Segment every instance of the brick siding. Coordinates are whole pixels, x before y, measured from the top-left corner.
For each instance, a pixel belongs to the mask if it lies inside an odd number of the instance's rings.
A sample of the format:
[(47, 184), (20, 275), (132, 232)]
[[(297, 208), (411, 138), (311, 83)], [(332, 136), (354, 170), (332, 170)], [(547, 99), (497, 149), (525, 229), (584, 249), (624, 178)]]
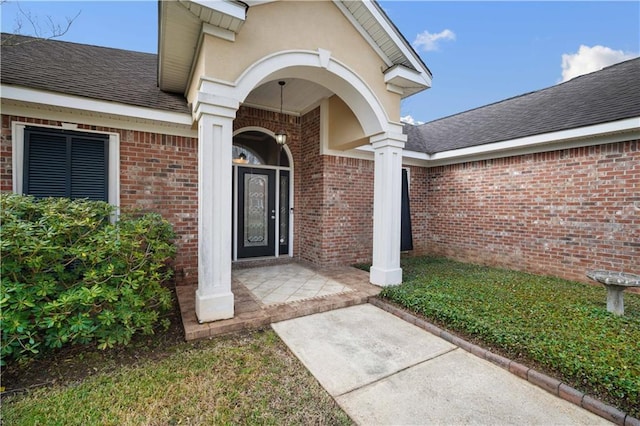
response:
[(638, 273), (640, 262), (640, 141), (623, 142), (422, 169), (411, 167), (411, 202), (415, 252), (446, 256), (454, 259), (586, 281), (585, 271), (589, 269), (605, 269)]
[[(122, 211), (134, 210), (158, 212), (172, 224), (177, 235), (176, 244), (178, 249), (174, 264), (177, 284), (197, 284), (197, 138), (182, 137), (94, 126), (78, 125), (78, 131), (87, 130), (120, 134), (120, 204)], [(55, 121), (2, 115), (2, 138), (0, 142), (0, 174), (2, 191), (12, 191), (11, 134), (11, 122), (16, 121), (37, 125), (61, 126), (60, 122)]]
[[(410, 190), (414, 254), (442, 255), (455, 259), (586, 281), (584, 270), (598, 268), (638, 272), (640, 254), (640, 141), (618, 143), (428, 168), (410, 166)], [(241, 106), (233, 127), (257, 126), (276, 131), (283, 126), (289, 135), (288, 144), (294, 160), (294, 256), (321, 265), (370, 262), (372, 250), (373, 186), (374, 161), (320, 155), (320, 112), (318, 108), (299, 118)], [(80, 125), (79, 129), (120, 133), (121, 174), (120, 187), (122, 208), (159, 212), (172, 223), (177, 234), (176, 280), (178, 284), (195, 284), (197, 280), (197, 139), (126, 130)], [(40, 125), (60, 126), (60, 122), (3, 115), (0, 145), (0, 187), (4, 192), (12, 190), (11, 121), (17, 121)]]
[(304, 196), (296, 201), (300, 207), (299, 225), (300, 243), (300, 258), (323, 265), (338, 264), (352, 264), (360, 262), (370, 262), (372, 253), (373, 225), (373, 187), (374, 165), (373, 161), (320, 155), (320, 117), (319, 108), (302, 117), (302, 131), (303, 143), (300, 167), (302, 171), (301, 182), (301, 191)]

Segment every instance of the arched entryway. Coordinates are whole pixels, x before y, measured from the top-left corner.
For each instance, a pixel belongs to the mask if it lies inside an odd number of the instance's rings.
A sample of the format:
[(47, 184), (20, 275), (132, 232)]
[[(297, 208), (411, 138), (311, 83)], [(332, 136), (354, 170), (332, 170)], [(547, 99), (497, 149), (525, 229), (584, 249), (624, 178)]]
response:
[(292, 208), (293, 204), (292, 161), (288, 147), (277, 145), (273, 133), (265, 129), (253, 128), (246, 128), (235, 132), (233, 139), (232, 155), (233, 191), (233, 247), (232, 256), (233, 260), (262, 257), (292, 256), (293, 251)]
[[(199, 182), (206, 183), (198, 185), (198, 267), (198, 288), (196, 292), (196, 314), (200, 323), (230, 318), (234, 315), (234, 295), (231, 290), (231, 263), (233, 259), (234, 229), (229, 226), (238, 210), (224, 209), (234, 197), (233, 175), (228, 170), (233, 157), (234, 128), (234, 122), (241, 104), (259, 106), (259, 102), (246, 102), (250, 95), (255, 95), (266, 83), (291, 80), (309, 81), (339, 98), (361, 137), (357, 141), (370, 147), (374, 163), (372, 252), (371, 282), (378, 285), (392, 285), (402, 282), (402, 270), (400, 266), (400, 224), (402, 151), (406, 139), (400, 123), (391, 121), (383, 103), (369, 85), (351, 69), (332, 57), (330, 52), (318, 51), (286, 51), (269, 55), (248, 66), (233, 84), (226, 84), (211, 78), (202, 79), (195, 99), (194, 116), (198, 123), (198, 151)], [(338, 119), (329, 115), (323, 116), (319, 105), (318, 121), (314, 126), (319, 144), (332, 130), (330, 123), (339, 123)], [(248, 178), (255, 177), (259, 170), (275, 169), (282, 173), (278, 166), (257, 164), (252, 166), (235, 166), (238, 171), (245, 167), (254, 171)], [(279, 256), (278, 241), (266, 242), (266, 247), (274, 247), (272, 256)], [(276, 209), (266, 205), (258, 212), (265, 217)], [(326, 194), (317, 192), (300, 194), (301, 198)], [(287, 98), (290, 103), (297, 99), (293, 94)], [(252, 182), (258, 185), (268, 185), (265, 178), (262, 183)], [(253, 257), (266, 255), (261, 253), (252, 253)], [(267, 105), (262, 110), (275, 110)], [(247, 179), (246, 174), (236, 180)], [(322, 171), (316, 176), (322, 180)], [(285, 102), (284, 111), (290, 110)], [(300, 160), (305, 161), (305, 155), (301, 155)], [(263, 117), (257, 121), (269, 121)], [(254, 148), (252, 155), (259, 154)], [(275, 134), (263, 131), (271, 136)]]

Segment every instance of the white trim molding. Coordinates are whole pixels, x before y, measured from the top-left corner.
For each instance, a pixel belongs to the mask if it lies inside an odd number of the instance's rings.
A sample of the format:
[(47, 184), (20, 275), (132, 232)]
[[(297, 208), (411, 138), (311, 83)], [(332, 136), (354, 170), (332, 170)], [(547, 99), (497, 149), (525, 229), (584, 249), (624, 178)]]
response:
[(213, 93), (222, 98), (238, 99), (242, 103), (253, 89), (266, 81), (287, 78), (298, 78), (312, 81), (323, 86), (339, 96), (349, 107), (357, 117), (366, 135), (372, 135), (387, 131), (386, 125), (389, 121), (387, 114), (382, 104), (374, 92), (361, 77), (350, 68), (333, 57), (329, 57), (326, 69), (321, 64), (321, 54), (326, 56), (326, 52), (306, 50), (289, 50), (274, 53), (266, 56), (251, 64), (234, 83), (217, 81), (209, 78), (200, 78), (200, 92)]
[[(2, 95), (2, 101), (11, 100), (36, 104), (44, 105), (48, 108), (55, 107), (65, 108), (121, 117), (125, 121), (142, 120), (192, 127), (193, 121), (190, 114), (167, 111), (150, 108), (140, 107), (113, 102), (93, 99), (15, 86), (0, 85), (0, 91)], [(5, 113), (3, 104), (3, 115)]]
[[(577, 128), (529, 136), (521, 138), (430, 154), (404, 150), (403, 155), (404, 164), (426, 167), (430, 167), (522, 155), (620, 142), (631, 140), (640, 139), (640, 116), (616, 121)], [(371, 151), (371, 147), (363, 146), (358, 150)]]

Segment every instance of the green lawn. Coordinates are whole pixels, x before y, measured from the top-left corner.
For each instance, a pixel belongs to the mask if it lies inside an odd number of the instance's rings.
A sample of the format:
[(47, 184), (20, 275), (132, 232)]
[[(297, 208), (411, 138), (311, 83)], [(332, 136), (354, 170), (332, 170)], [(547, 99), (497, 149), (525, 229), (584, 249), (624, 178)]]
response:
[(440, 258), (415, 257), (403, 259), (404, 284), (384, 289), (381, 296), (407, 308), (447, 328), (477, 340), (480, 344), (540, 369), (582, 391), (601, 398), (636, 417), (640, 417), (640, 295), (625, 292), (625, 316), (618, 317), (606, 312), (606, 291), (604, 286), (594, 286), (553, 278), (456, 262)]
[(1, 412), (3, 424), (20, 425), (54, 424), (65, 425), (96, 425), (249, 424), (351, 424), (350, 419), (290, 352), (274, 332), (268, 331), (234, 335), (195, 343), (182, 343), (170, 348), (157, 359), (148, 356), (141, 362), (122, 366), (86, 378), (78, 383), (38, 388), (29, 392), (3, 398)]

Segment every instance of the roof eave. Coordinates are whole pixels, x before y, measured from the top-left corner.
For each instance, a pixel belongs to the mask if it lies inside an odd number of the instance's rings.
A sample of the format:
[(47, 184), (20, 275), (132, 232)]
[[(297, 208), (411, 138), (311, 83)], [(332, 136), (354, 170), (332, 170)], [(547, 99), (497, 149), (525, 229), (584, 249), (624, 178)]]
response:
[(640, 138), (640, 117), (632, 117), (618, 120), (570, 129), (533, 135), (525, 137), (432, 153), (412, 151), (403, 153), (406, 157), (422, 160), (422, 165), (430, 167), (451, 164), (499, 158), (503, 157), (528, 154), (581, 147), (613, 143)]
[(399, 93), (404, 98), (427, 89), (431, 87), (432, 80), (430, 76), (408, 68), (402, 65), (396, 65), (384, 71), (384, 80), (387, 85), (387, 89)]
[[(239, 32), (246, 19), (247, 10), (249, 6), (244, 2), (233, 0), (179, 0), (170, 4), (183, 6), (183, 15), (188, 16), (187, 20), (169, 12), (165, 1), (159, 0), (158, 16), (158, 83), (161, 89), (171, 92), (184, 93), (187, 88), (189, 78), (197, 51), (196, 47), (204, 31), (209, 27), (208, 33), (213, 33), (216, 28), (220, 33), (234, 35)], [(167, 39), (168, 26), (171, 19), (173, 24), (185, 26), (186, 31), (180, 31), (180, 36)], [(175, 66), (180, 63), (184, 63), (182, 67)], [(183, 22), (176, 22), (182, 18)], [(223, 38), (230, 38), (226, 34)]]
[[(403, 97), (409, 96), (431, 87), (432, 77), (431, 72), (416, 52), (378, 4), (374, 1), (333, 0), (336, 5), (343, 13), (386, 64), (385, 79), (388, 90), (398, 93)], [(373, 21), (378, 24), (371, 25)]]

